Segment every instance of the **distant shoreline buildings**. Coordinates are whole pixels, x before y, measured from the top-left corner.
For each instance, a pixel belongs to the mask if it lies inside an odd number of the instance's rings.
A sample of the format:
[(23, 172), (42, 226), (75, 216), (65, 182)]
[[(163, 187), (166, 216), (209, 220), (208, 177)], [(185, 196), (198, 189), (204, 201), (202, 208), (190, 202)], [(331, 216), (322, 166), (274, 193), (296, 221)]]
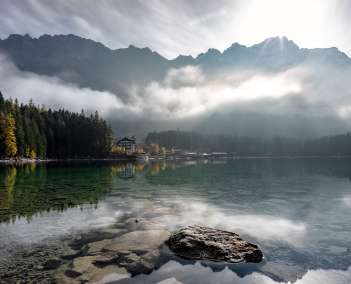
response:
[(124, 137), (118, 140), (115, 140), (114, 144), (112, 148), (112, 154), (118, 156), (122, 156), (131, 158), (135, 158), (138, 160), (159, 159), (198, 159), (217, 158), (233, 156), (225, 152), (219, 152), (203, 153), (201, 152), (184, 150), (173, 147), (169, 149), (162, 147), (157, 143), (145, 144), (137, 144), (135, 135), (130, 137)]

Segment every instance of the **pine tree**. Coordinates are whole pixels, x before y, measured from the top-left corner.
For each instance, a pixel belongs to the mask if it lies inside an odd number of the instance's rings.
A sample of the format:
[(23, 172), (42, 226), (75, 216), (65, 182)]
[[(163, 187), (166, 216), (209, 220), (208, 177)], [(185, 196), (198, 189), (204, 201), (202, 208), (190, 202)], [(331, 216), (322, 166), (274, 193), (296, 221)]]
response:
[(3, 111), (5, 106), (5, 101), (3, 96), (0, 90), (0, 111)]
[(6, 121), (5, 140), (5, 155), (8, 157), (15, 157), (17, 153), (17, 148), (16, 137), (15, 133), (16, 129), (15, 120), (12, 114), (11, 113), (7, 115)]
[(24, 116), (24, 124), (23, 122), (25, 136), (25, 140), (24, 153), (25, 157), (29, 158), (31, 157), (31, 153), (35, 146), (35, 138), (33, 134), (33, 131), (30, 116), (29, 112), (26, 110), (25, 109)]
[(23, 120), (18, 102), (19, 101), (15, 100), (15, 111), (16, 131), (16, 138), (18, 151), (18, 155), (19, 157), (23, 157), (24, 155), (25, 139), (25, 135), (23, 127)]
[(4, 113), (2, 112), (0, 112), (0, 157), (5, 157), (5, 151), (6, 147), (5, 146), (6, 128), (6, 117)]

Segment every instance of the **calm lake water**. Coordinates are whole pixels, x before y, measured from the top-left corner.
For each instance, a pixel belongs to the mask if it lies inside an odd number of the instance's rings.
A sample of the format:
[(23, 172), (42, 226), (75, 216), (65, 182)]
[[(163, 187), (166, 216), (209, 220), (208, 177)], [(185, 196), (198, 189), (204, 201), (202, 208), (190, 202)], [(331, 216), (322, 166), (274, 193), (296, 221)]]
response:
[(49, 238), (59, 238), (79, 230), (88, 230), (113, 224), (126, 214), (137, 216), (146, 211), (150, 212), (152, 218), (164, 224), (172, 230), (185, 225), (200, 224), (237, 232), (243, 237), (259, 245), (266, 258), (261, 264), (242, 264), (229, 267), (211, 267), (198, 263), (181, 263), (171, 259), (149, 275), (141, 275), (122, 281), (128, 283), (276, 283), (284, 282), (300, 283), (351, 283), (351, 160), (343, 159), (275, 159), (241, 159), (226, 161), (175, 163), (125, 164), (113, 164), (103, 163), (66, 165), (52, 164), (0, 168), (0, 255), (4, 256), (11, 253), (16, 246), (31, 243), (38, 243)]

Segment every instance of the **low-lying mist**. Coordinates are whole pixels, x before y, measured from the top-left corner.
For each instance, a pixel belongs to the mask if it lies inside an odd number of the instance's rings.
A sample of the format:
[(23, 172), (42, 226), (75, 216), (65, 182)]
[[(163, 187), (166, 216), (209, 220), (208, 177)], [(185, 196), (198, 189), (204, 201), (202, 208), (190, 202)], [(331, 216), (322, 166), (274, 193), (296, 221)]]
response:
[(106, 91), (98, 91), (68, 83), (56, 77), (44, 76), (19, 70), (8, 57), (0, 55), (0, 68), (1, 90), (5, 97), (17, 98), (21, 102), (28, 102), (31, 98), (34, 103), (57, 109), (64, 108), (78, 112), (83, 109), (88, 112), (98, 111), (110, 121), (117, 134), (135, 134), (143, 136), (149, 131), (171, 129), (192, 130), (207, 133), (259, 136), (270, 136), (279, 135), (293, 137), (310, 137), (340, 133), (350, 130), (351, 100), (349, 81), (351, 73), (350, 68), (322, 65), (303, 65), (275, 72), (250, 69), (207, 73), (199, 66), (187, 66), (182, 68), (169, 70), (162, 80), (130, 85), (128, 98), (121, 100), (119, 95)]

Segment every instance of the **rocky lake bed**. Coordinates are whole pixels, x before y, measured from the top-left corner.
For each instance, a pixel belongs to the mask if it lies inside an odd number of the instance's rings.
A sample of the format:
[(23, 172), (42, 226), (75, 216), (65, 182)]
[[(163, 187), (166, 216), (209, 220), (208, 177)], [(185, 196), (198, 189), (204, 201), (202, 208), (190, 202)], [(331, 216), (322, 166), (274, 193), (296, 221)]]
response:
[[(16, 249), (19, 250), (0, 264), (0, 283), (108, 283), (135, 276), (139, 274), (148, 274), (173, 258), (179, 260), (179, 257), (185, 261), (198, 260), (233, 263), (245, 261), (259, 262), (262, 258), (262, 253), (256, 246), (242, 240), (236, 234), (228, 232), (223, 236), (223, 231), (197, 226), (192, 226), (171, 232), (163, 224), (151, 219), (130, 217), (111, 226), (83, 232), (78, 232), (70, 236), (66, 236), (58, 240), (48, 240), (41, 244), (33, 245)], [(178, 240), (178, 246), (187, 246), (186, 251), (195, 257), (179, 254), (175, 249), (177, 236), (185, 230), (193, 232), (191, 246), (183, 240)], [(247, 255), (252, 256), (254, 252), (256, 258), (252, 261)], [(240, 251), (235, 246), (239, 241)], [(189, 241), (189, 235), (184, 237)], [(199, 253), (199, 246), (202, 252)]]

